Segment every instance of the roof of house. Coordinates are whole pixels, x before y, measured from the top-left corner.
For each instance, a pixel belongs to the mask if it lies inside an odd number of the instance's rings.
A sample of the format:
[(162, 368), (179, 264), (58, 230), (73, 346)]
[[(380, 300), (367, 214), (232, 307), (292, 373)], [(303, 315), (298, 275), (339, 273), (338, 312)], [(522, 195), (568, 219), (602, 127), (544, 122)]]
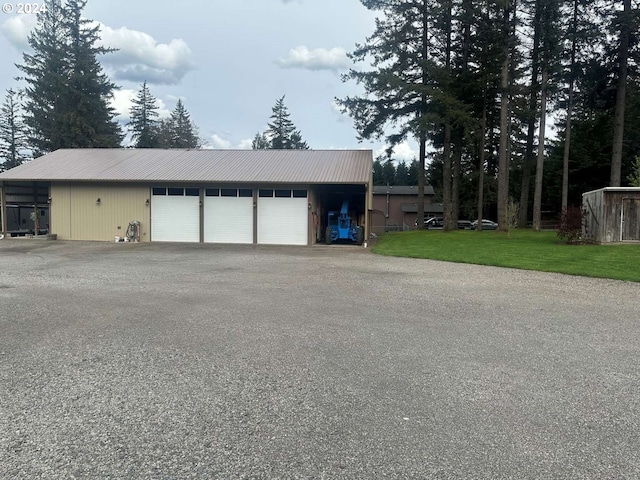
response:
[[(444, 210), (443, 204), (425, 204), (424, 208), (424, 212), (428, 214), (443, 214)], [(404, 213), (417, 213), (418, 207), (418, 203), (401, 203), (401, 211)]]
[(235, 183), (366, 184), (370, 181), (372, 169), (372, 150), (253, 150), (159, 149), (60, 149), (0, 174), (0, 181), (96, 181), (119, 182), (205, 182)]
[[(417, 197), (418, 191), (418, 186), (385, 186), (373, 186), (373, 194), (376, 195), (416, 195)], [(428, 185), (424, 187), (424, 195), (434, 195), (434, 190), (432, 186)]]

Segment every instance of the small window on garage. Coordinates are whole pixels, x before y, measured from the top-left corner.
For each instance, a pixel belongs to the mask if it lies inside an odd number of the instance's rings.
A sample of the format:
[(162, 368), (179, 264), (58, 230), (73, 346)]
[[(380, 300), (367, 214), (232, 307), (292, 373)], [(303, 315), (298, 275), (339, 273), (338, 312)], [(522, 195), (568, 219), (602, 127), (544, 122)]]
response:
[(245, 198), (249, 197), (253, 197), (253, 190), (249, 189), (239, 189), (239, 197), (243, 197)]
[(155, 195), (160, 195), (165, 196), (167, 193), (166, 188), (162, 187), (154, 187), (152, 190), (152, 194)]
[(275, 190), (275, 197), (280, 198), (290, 198), (292, 193), (291, 190)]
[(293, 190), (293, 198), (307, 198), (307, 190)]
[(208, 197), (215, 197), (219, 196), (220, 193), (218, 188), (208, 188), (207, 190), (206, 188), (205, 195)]
[(269, 189), (260, 189), (259, 192), (259, 197), (273, 197), (274, 195), (274, 191)]
[(199, 196), (200, 194), (200, 192), (198, 188), (186, 188), (185, 191), (186, 196)]
[(221, 196), (226, 197), (237, 197), (237, 189), (221, 189)]
[(184, 196), (184, 189), (182, 188), (177, 188), (171, 187), (173, 188), (168, 188), (168, 195), (171, 196)]

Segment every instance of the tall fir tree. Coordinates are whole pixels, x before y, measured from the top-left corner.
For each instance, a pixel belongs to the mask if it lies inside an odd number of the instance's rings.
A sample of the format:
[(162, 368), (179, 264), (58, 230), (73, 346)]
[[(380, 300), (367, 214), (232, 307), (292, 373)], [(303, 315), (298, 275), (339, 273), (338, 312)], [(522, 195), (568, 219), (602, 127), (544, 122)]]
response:
[(20, 96), (19, 92), (9, 89), (4, 102), (0, 110), (0, 171), (11, 169), (21, 164), (29, 159), (26, 129), (23, 120), (23, 115)]
[(151, 94), (146, 81), (144, 81), (134, 100), (130, 109), (130, 120), (128, 124), (132, 137), (132, 146), (135, 148), (160, 148), (160, 140), (158, 134), (158, 108), (156, 98)]
[[(392, 148), (409, 137), (415, 138), (419, 143), (418, 196), (418, 218), (424, 214), (425, 159), (428, 136), (438, 121), (438, 115), (432, 107), (433, 95), (433, 63), (429, 36), (433, 21), (432, 11), (433, 3), (427, 0), (394, 1), (382, 0), (360, 0), (367, 9), (380, 12), (382, 16), (377, 19), (374, 33), (349, 56), (354, 62), (371, 61), (372, 70), (352, 69), (343, 77), (344, 81), (352, 80), (364, 87), (365, 95), (337, 99), (338, 104), (352, 117), (360, 139), (384, 138), (389, 145), (388, 154), (392, 153)], [(393, 131), (388, 134), (387, 127), (392, 127)]]
[(199, 139), (197, 133), (197, 129), (191, 120), (189, 112), (186, 109), (181, 99), (178, 99), (176, 106), (171, 114), (170, 121), (171, 130), (172, 134), (171, 139), (172, 139), (171, 148), (198, 148), (200, 145)]
[(36, 156), (61, 148), (98, 147), (118, 147), (122, 139), (121, 131), (115, 120), (115, 113), (108, 104), (116, 87), (107, 78), (97, 60), (97, 56), (112, 51), (95, 45), (99, 41), (98, 27), (90, 27), (91, 21), (81, 17), (87, 0), (71, 0), (63, 7), (61, 0), (51, 0), (44, 11), (38, 12), (38, 23), (28, 40), (33, 52), (23, 54), (23, 64), (17, 67), (23, 72), (26, 83), (25, 122), (29, 129), (29, 140)]
[(268, 128), (265, 135), (269, 142), (269, 149), (309, 149), (308, 145), (303, 139), (299, 130), (298, 131), (290, 118), (290, 114), (284, 102), (285, 96), (277, 100), (275, 106), (272, 108), (271, 123), (268, 123)]
[(269, 149), (270, 147), (270, 143), (265, 133), (261, 133), (257, 132), (252, 142), (252, 149), (255, 150)]

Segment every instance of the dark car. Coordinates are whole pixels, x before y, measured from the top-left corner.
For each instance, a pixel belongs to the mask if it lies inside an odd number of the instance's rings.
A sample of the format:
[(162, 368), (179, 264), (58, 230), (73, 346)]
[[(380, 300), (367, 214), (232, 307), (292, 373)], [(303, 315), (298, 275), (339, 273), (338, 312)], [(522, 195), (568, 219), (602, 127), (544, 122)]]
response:
[[(424, 223), (424, 229), (444, 229), (444, 221), (442, 217), (432, 217), (430, 218), (425, 218)], [(458, 229), (472, 229), (472, 223), (467, 220), (458, 220)]]

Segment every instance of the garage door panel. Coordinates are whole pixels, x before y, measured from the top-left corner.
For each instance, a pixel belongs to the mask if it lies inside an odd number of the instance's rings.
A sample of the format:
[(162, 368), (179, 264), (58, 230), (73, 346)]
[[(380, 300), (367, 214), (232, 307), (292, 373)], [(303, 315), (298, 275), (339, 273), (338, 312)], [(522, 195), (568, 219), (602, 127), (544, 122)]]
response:
[(210, 243), (234, 243), (253, 244), (253, 198), (239, 197), (205, 197), (204, 241)]
[(258, 244), (308, 245), (308, 202), (306, 198), (268, 198), (259, 198), (258, 207)]
[(200, 242), (200, 228), (199, 197), (185, 196), (167, 196), (153, 195), (151, 209), (151, 241), (189, 242)]

